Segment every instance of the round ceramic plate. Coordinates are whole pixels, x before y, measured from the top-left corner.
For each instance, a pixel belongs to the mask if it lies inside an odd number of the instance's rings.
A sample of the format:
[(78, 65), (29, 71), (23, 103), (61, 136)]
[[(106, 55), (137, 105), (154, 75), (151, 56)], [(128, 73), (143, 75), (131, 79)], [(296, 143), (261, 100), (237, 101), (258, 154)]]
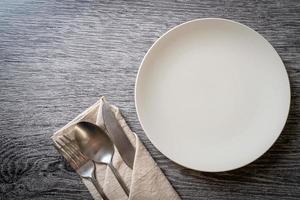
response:
[(157, 40), (144, 57), (137, 76), (135, 91), (135, 97), (137, 113), (142, 126), (152, 143), (166, 156), (177, 163), (186, 167), (202, 171), (214, 172), (231, 170), (245, 165), (255, 160), (270, 148), (282, 131), (288, 115), (290, 100), (290, 88), (287, 72), (278, 54), (268, 41), (255, 31), (244, 25), (230, 20), (209, 18), (194, 20), (180, 25), (170, 30)]

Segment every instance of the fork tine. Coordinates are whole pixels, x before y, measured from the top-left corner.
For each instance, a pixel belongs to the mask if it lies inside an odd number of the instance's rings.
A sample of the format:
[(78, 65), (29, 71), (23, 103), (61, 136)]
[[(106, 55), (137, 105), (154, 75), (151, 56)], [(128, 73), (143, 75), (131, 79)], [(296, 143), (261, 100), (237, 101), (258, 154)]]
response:
[(76, 157), (76, 160), (81, 163), (84, 159), (83, 160), (82, 156), (79, 155), (79, 149), (75, 146), (71, 140), (67, 141), (66, 142), (66, 137), (62, 136), (64, 137), (59, 138), (65, 143), (65, 146), (67, 146), (73, 156)]
[(61, 144), (61, 142), (57, 141), (56, 142), (62, 152), (63, 155), (66, 155), (63, 157), (65, 157), (72, 167), (76, 170), (78, 167), (79, 169), (79, 165), (78, 162), (76, 158), (74, 158), (74, 156), (72, 152), (69, 147), (65, 144)]
[(64, 157), (67, 156), (68, 156), (68, 158), (67, 158), (69, 161), (69, 155), (67, 155), (65, 151), (63, 150), (61, 145), (56, 142), (58, 141), (53, 141), (54, 143), (55, 148), (59, 151), (59, 153), (63, 155)]
[(72, 142), (72, 141), (68, 136), (64, 135), (61, 137), (63, 137), (70, 142)]
[(63, 138), (65, 138), (65, 140), (63, 141), (68, 140), (69, 143), (67, 144), (70, 144), (71, 148), (75, 151), (74, 152), (79, 159), (84, 162), (88, 160), (86, 156), (83, 154), (82, 153), (79, 148), (78, 145), (77, 146), (74, 140), (72, 141), (68, 136), (64, 135), (63, 134)]
[(60, 151), (61, 151), (68, 161), (70, 161), (74, 163), (76, 163), (76, 162), (71, 155), (71, 153), (69, 149), (64, 146), (66, 146), (64, 142), (63, 144), (62, 142), (57, 140), (56, 143), (58, 146)]

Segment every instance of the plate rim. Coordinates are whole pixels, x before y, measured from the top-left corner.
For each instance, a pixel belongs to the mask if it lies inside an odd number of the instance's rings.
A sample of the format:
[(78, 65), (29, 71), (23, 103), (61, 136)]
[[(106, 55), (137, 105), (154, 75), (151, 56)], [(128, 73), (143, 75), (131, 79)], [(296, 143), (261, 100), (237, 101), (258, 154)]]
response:
[[(171, 28), (160, 36), (161, 37), (157, 38), (147, 51), (143, 58), (141, 63), (139, 66), (138, 71), (136, 75), (134, 90), (134, 95), (135, 107), (138, 119), (139, 122), (145, 134), (153, 146), (162, 154), (170, 160), (180, 166), (197, 171), (204, 172), (223, 172), (235, 170), (243, 167), (246, 166), (251, 163), (263, 156), (274, 144), (278, 139), (282, 133), (287, 123), (288, 117), (290, 112), (291, 102), (291, 90), (290, 79), (286, 68), (282, 60), (282, 59), (276, 50), (270, 42), (258, 32), (246, 25), (236, 21), (230, 19), (209, 17), (210, 18), (199, 18), (187, 21), (183, 23), (181, 23)], [(277, 136), (268, 148), (264, 151), (257, 157), (242, 165), (225, 170), (207, 170), (199, 169), (187, 166), (172, 159), (161, 151), (153, 141), (147, 132), (143, 124), (140, 116), (138, 107), (137, 102), (137, 92), (138, 80), (146, 58), (151, 51), (158, 42), (171, 32), (178, 28), (187, 24), (192, 23), (198, 21), (205, 21), (208, 20), (213, 20), (224, 21), (236, 24), (245, 28), (253, 32), (263, 39), (271, 47), (272, 51), (276, 53), (280, 59), (280, 61), (285, 70), (285, 74), (287, 78), (288, 94), (288, 107), (286, 111), (286, 116), (284, 116), (284, 121)]]

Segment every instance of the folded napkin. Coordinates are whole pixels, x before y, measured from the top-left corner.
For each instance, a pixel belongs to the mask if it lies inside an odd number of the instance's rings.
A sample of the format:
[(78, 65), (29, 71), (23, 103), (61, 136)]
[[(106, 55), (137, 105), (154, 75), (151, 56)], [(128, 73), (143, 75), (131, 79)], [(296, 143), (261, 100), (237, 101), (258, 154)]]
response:
[[(111, 104), (111, 108), (120, 124), (130, 141), (134, 146), (136, 151), (135, 154), (133, 169), (130, 169), (123, 161), (117, 149), (115, 149), (115, 153), (113, 159), (113, 165), (118, 171), (130, 190), (130, 194), (128, 198), (111, 171), (110, 168), (102, 164), (96, 164), (96, 171), (97, 179), (103, 188), (105, 193), (110, 200), (121, 200), (125, 199), (138, 200), (176, 200), (180, 198), (160, 169), (150, 155), (135, 133), (130, 130), (130, 129), (121, 115), (119, 109)], [(93, 105), (70, 122), (64, 127), (55, 133), (52, 137), (54, 141), (58, 139), (59, 136), (66, 134), (71, 138), (75, 138), (72, 134), (72, 125), (73, 125), (81, 121), (85, 121), (97, 124), (99, 126), (105, 130), (102, 115), (102, 105), (106, 98), (103, 97)], [(101, 199), (101, 198), (97, 191), (89, 180), (82, 178), (82, 180), (92, 195), (94, 199)]]

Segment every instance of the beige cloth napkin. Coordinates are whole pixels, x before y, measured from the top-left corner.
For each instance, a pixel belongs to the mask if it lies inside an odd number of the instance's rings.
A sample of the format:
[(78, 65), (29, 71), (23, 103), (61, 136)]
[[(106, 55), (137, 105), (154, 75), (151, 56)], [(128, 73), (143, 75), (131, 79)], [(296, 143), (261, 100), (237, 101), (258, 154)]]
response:
[[(169, 182), (143, 145), (135, 133), (130, 130), (130, 129), (121, 115), (119, 109), (111, 104), (111, 108), (124, 131), (129, 139), (136, 149), (133, 169), (131, 169), (124, 163), (116, 148), (113, 160), (113, 164), (120, 174), (130, 190), (129, 199), (118, 183), (112, 172), (110, 170), (106, 165), (96, 164), (96, 169), (97, 179), (103, 188), (106, 194), (110, 200), (121, 200), (125, 199), (138, 200), (176, 200), (180, 198)], [(53, 140), (57, 140), (59, 136), (66, 134), (73, 139), (72, 131), (72, 125), (73, 125), (81, 121), (86, 121), (94, 123), (103, 128), (104, 128), (104, 124), (102, 116), (102, 106), (105, 99), (103, 97), (93, 105), (70, 122), (64, 127), (55, 133), (52, 137)], [(92, 184), (87, 180), (83, 178), (82, 180), (92, 195), (94, 199), (102, 199)]]

